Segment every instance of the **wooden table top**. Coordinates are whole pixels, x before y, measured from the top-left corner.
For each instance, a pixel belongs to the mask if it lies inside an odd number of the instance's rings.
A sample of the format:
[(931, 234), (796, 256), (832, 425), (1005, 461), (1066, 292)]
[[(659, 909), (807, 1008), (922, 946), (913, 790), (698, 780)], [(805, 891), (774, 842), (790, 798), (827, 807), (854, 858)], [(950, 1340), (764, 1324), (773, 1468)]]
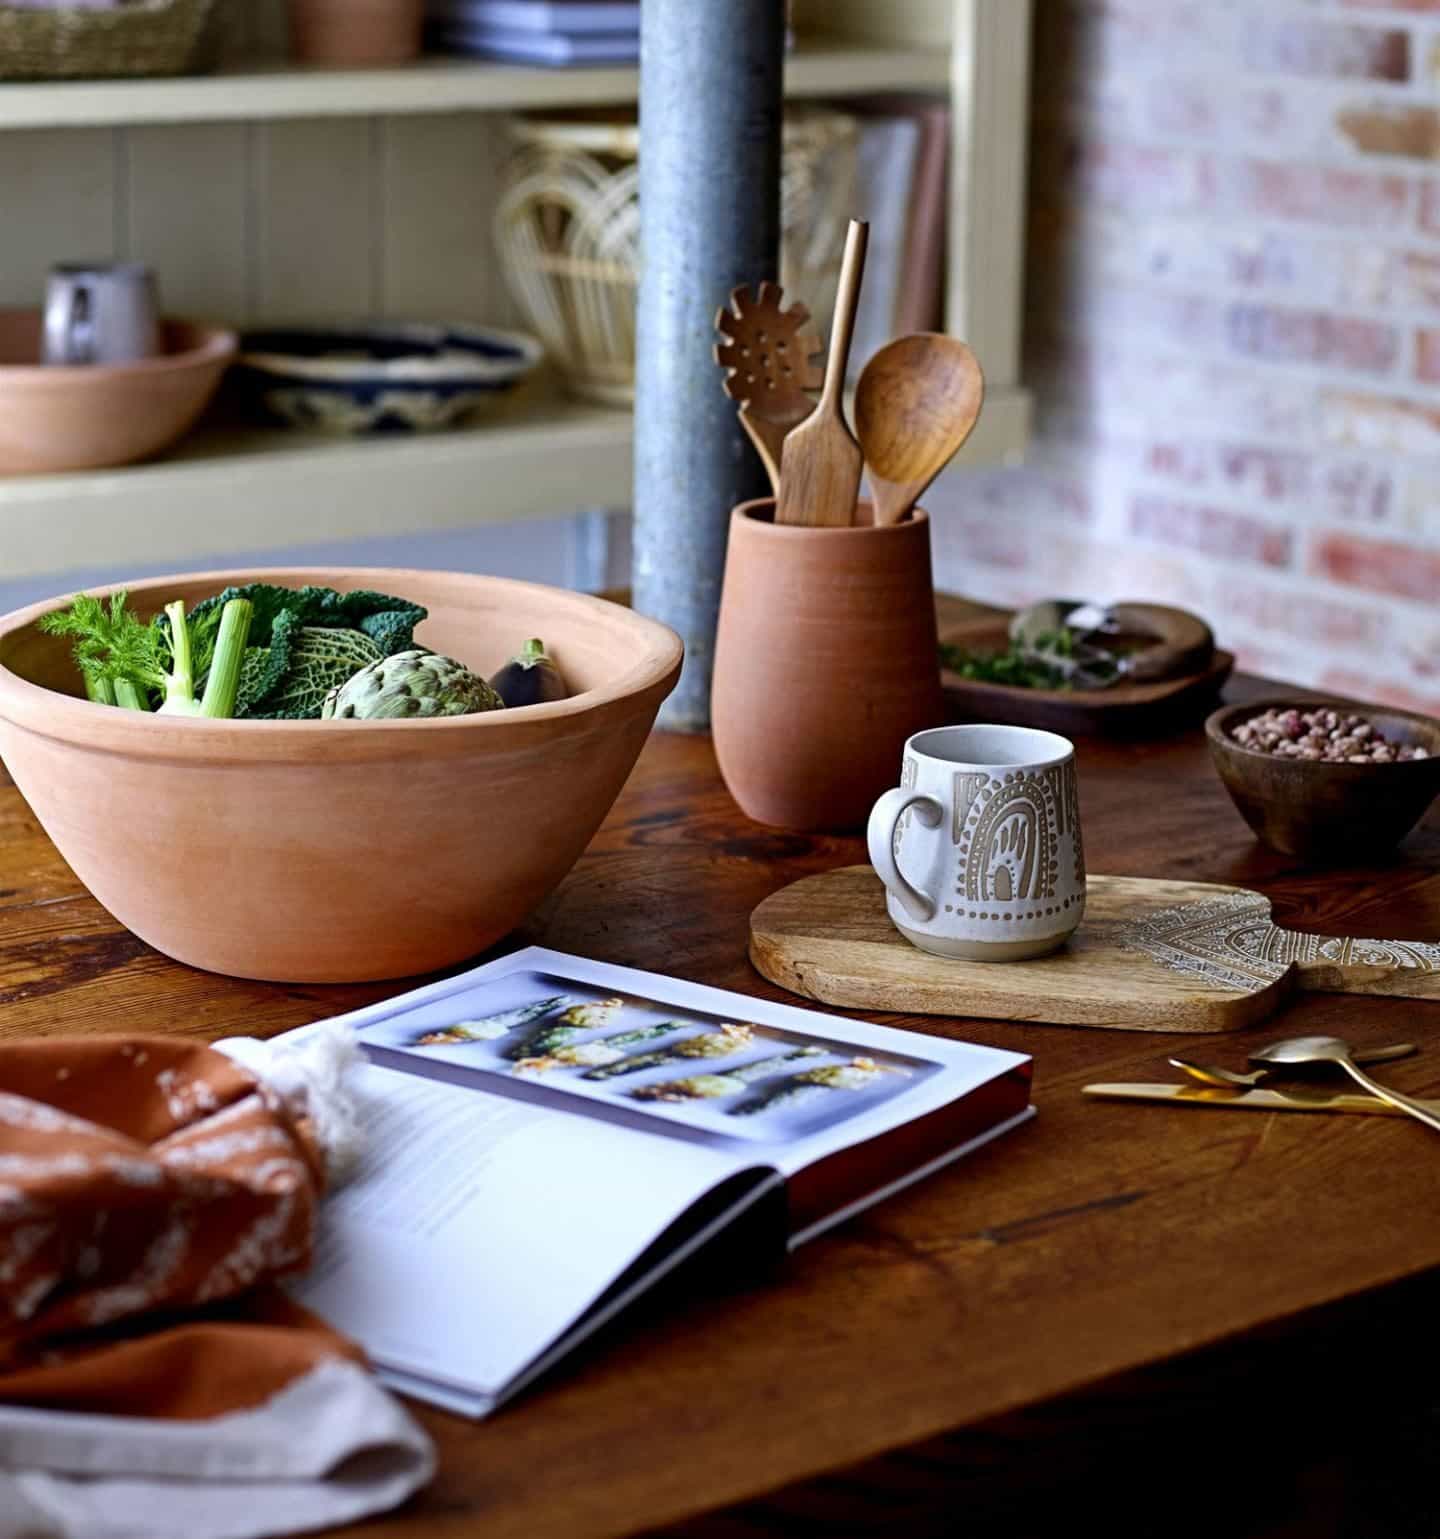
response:
[[(420, 1409), (442, 1455), (435, 1484), (402, 1513), (353, 1531), (373, 1539), (596, 1539), (670, 1524), (1067, 1393), (1414, 1277), (1440, 1264), (1440, 1161), (1426, 1131), (1404, 1119), (1245, 1114), (1094, 1102), (1079, 1095), (1086, 1081), (1167, 1079), (1166, 1056), (1182, 1042), (1157, 1034), (886, 1016), (887, 1022), (1035, 1054), (1035, 1122), (806, 1248), (767, 1286), (668, 1307), (652, 1325), (628, 1330), (485, 1424)], [(798, 877), (864, 858), (859, 839), (792, 835), (750, 825), (725, 794), (707, 739), (656, 735), (588, 854), (516, 940), (780, 999), (746, 961), (747, 917), (758, 901)], [(268, 1034), (384, 996), (394, 986), (270, 986), (206, 976), (165, 960), (122, 930), (78, 885), (11, 786), (0, 791), (0, 1034), (143, 1030), (199, 1035)], [(1170, 741), (1078, 744), (1083, 826), (1092, 871), (1251, 884), (1271, 895), (1279, 924), (1325, 932), (1429, 939), (1440, 933), (1440, 820), (1435, 817), (1383, 865), (1340, 873), (1311, 871), (1256, 846), (1213, 775), (1198, 729)], [(1359, 1045), (1406, 1038), (1434, 1048), (1440, 1003), (1310, 996), (1289, 1008), (1284, 1029), (1338, 1032)], [(1275, 1024), (1223, 1037), (1182, 1039), (1185, 1050), (1239, 1066), (1250, 1043), (1278, 1035)], [(1440, 1051), (1386, 1069), (1390, 1082), (1413, 1093), (1440, 1095)], [(1235, 680), (1230, 698), (1260, 693), (1256, 681)]]

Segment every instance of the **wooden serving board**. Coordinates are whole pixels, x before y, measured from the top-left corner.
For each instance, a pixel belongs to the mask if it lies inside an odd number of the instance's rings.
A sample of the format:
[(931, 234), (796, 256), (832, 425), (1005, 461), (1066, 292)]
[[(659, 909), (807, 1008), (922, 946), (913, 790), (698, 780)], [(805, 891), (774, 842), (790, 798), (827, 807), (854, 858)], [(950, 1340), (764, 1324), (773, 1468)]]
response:
[(884, 887), (869, 865), (844, 868), (798, 881), (762, 902), (751, 915), (750, 959), (764, 976), (788, 990), (834, 1005), (899, 1013), (980, 1017), (1137, 1030), (1208, 1033), (1244, 1028), (1273, 1014), (1296, 989), (1440, 999), (1440, 944), (1324, 937), (1285, 930), (1273, 924), (1269, 899), (1249, 889), (1198, 883), (1104, 876), (1089, 877), (1085, 920), (1063, 950), (1033, 961), (999, 964), (943, 959), (918, 950), (901, 936), (887, 916)]
[[(1038, 727), (1069, 734), (1096, 735), (1136, 733), (1209, 709), (1232, 670), (1235, 659), (1230, 652), (1216, 650), (1207, 668), (1181, 677), (1142, 683), (1120, 683), (1103, 690), (1053, 690), (1031, 689), (966, 678), (951, 670), (941, 668), (942, 685), (951, 715), (963, 719)], [(1007, 616), (970, 621), (942, 629), (940, 643), (982, 653), (1003, 651), (1009, 642)]]

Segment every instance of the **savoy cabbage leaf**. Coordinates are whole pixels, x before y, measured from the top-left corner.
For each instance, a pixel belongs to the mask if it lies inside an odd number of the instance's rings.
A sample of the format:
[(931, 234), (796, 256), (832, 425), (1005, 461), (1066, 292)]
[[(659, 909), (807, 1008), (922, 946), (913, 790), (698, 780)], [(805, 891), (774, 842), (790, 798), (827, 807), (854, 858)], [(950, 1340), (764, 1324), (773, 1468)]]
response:
[[(317, 585), (294, 589), (258, 583), (229, 588), (195, 606), (193, 618), (203, 621), (232, 598), (250, 599), (254, 613), (235, 711), (237, 717), (299, 719), (318, 717), (326, 690), (369, 663), (413, 646), (413, 630), (427, 615), (425, 608), (396, 597), (367, 590), (345, 593)], [(336, 633), (331, 639), (317, 636), (322, 630)]]

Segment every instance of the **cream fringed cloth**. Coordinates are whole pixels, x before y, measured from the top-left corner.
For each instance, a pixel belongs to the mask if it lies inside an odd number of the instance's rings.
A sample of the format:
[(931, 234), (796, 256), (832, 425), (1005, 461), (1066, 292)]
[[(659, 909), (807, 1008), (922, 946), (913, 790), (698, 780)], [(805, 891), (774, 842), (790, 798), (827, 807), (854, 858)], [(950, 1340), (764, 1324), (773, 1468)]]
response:
[(434, 1454), (423, 1430), (369, 1377), (358, 1349), (288, 1299), (275, 1280), (306, 1267), (325, 1173), (354, 1150), (341, 1083), (349, 1040), (320, 1032), (290, 1048), (243, 1040), (213, 1048), (168, 1038), (43, 1039), (0, 1044), (0, 1539), (253, 1539), (339, 1524), (394, 1506), (430, 1479)]

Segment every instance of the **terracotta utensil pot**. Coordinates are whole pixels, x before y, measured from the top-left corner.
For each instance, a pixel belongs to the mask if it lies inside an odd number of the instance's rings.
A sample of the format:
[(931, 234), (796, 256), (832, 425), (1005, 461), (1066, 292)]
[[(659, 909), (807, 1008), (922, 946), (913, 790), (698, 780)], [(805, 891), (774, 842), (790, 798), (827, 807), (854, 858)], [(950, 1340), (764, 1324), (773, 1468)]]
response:
[(876, 798), (891, 785), (907, 738), (943, 721), (928, 519), (922, 511), (897, 526), (873, 527), (871, 505), (862, 501), (853, 527), (776, 525), (773, 498), (743, 504), (733, 511), (719, 622), (712, 699), (712, 728), (720, 769), (730, 792), (747, 815), (761, 823), (798, 831), (845, 830), (862, 827)]
[(424, 0), (289, 0), (293, 54), (301, 62), (332, 67), (368, 67), (402, 64), (414, 59), (420, 53)]
[(370, 722), (207, 720), (135, 712), (85, 701), (65, 641), (38, 633), (36, 621), (64, 597), (0, 618), (0, 755), (39, 821), (94, 897), (140, 938), (181, 962), (230, 975), (278, 981), (340, 982), (398, 977), (451, 965), (484, 950), (516, 926), (562, 879), (609, 811), (679, 673), (682, 645), (670, 629), (603, 600), (529, 583), (455, 573), (355, 568), (199, 573), (129, 584), (133, 607), (146, 616), (177, 596), (190, 604), (233, 583), (315, 584), (400, 594), (428, 607), (416, 640), (489, 674), (528, 636), (541, 635), (576, 694), (562, 701), (471, 716)]

